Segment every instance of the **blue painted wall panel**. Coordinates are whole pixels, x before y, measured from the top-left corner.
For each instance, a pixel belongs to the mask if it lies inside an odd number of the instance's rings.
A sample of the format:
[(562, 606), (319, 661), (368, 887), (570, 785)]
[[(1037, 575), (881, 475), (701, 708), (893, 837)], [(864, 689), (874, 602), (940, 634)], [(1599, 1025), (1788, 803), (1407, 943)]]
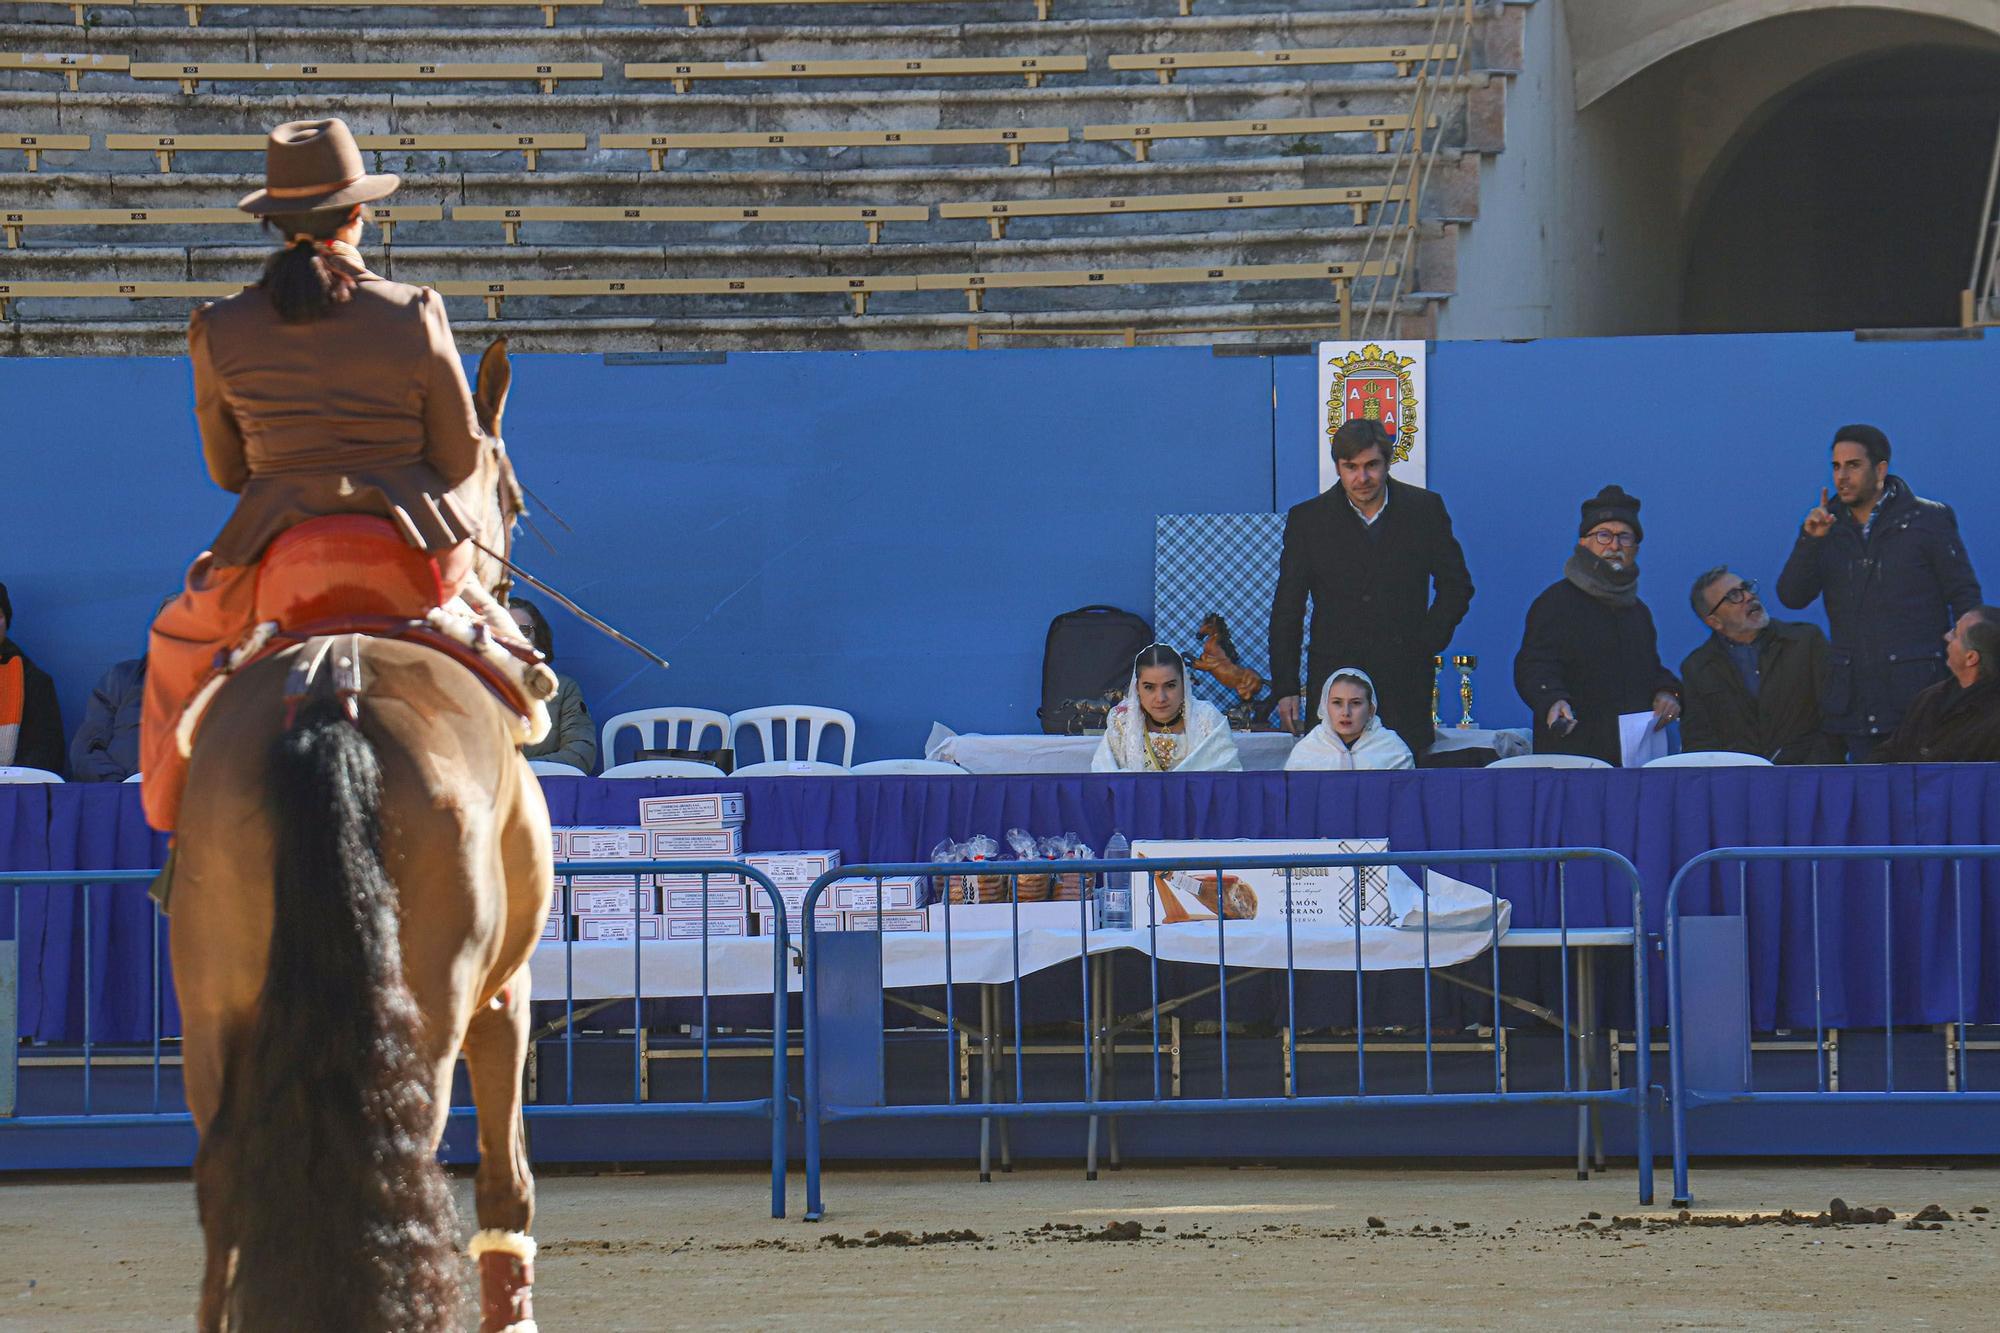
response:
[[(935, 718), (965, 730), (1034, 730), (1043, 632), (1056, 613), (1101, 600), (1149, 614), (1155, 514), (1282, 509), (1311, 494), (1315, 474), (1313, 358), (1219, 358), (1202, 349), (733, 356), (720, 366), (606, 366), (599, 357), (519, 357), (508, 434), (527, 482), (575, 531), (541, 520), (558, 553), (523, 535), (523, 562), (674, 660), (665, 677), (555, 613), (560, 668), (578, 676), (597, 715), (667, 700), (730, 709), (771, 702), (827, 702), (859, 715), (861, 758), (914, 753)], [(1898, 446), (1897, 468), (1920, 492), (1955, 502), (1976, 563), (2000, 579), (1991, 445), (2000, 410), (2000, 353), (1989, 343), (1860, 344), (1842, 335), (1438, 344), (1430, 372), (1431, 483), (1450, 503), (1480, 591), (1456, 647), (1481, 654), (1478, 713), (1484, 723), (1523, 723), (1509, 672), (1527, 602), (1560, 572), (1582, 497), (1615, 480), (1645, 500), (1644, 582), (1671, 665), (1701, 639), (1685, 591), (1697, 569), (1729, 560), (1770, 584), (1822, 482), (1832, 427), (1853, 419), (1880, 423)], [(6, 481), (0, 575), (12, 588), (20, 642), (57, 677), (70, 728), (104, 665), (139, 651), (149, 611), (229, 511), (201, 469), (183, 360), (0, 360), (0, 444)]]

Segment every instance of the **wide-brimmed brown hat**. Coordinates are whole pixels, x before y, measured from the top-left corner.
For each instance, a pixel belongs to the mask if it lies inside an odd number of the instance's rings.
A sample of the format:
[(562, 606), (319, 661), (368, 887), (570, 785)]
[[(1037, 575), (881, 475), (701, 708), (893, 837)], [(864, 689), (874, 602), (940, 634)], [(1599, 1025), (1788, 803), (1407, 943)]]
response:
[(257, 216), (305, 212), (372, 202), (390, 195), (401, 183), (395, 174), (368, 174), (362, 156), (349, 127), (339, 118), (284, 123), (271, 131), (266, 144), (266, 186), (240, 199), (238, 209)]

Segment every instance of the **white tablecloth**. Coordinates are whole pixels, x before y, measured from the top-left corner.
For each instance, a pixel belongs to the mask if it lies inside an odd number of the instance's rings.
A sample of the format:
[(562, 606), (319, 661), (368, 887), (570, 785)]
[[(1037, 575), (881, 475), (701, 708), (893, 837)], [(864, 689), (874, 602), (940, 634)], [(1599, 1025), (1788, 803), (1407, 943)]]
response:
[[(934, 726), (925, 757), (956, 763), (974, 774), (1087, 773), (1099, 738), (1092, 736), (958, 734), (939, 724)], [(1450, 751), (1482, 747), (1494, 749), (1502, 757), (1530, 752), (1528, 734), (1524, 731), (1449, 728), (1439, 728), (1433, 751)], [(1235, 732), (1234, 737), (1245, 771), (1280, 771), (1297, 739), (1284, 732)]]
[[(1086, 947), (1093, 954), (1126, 948), (1145, 953), (1152, 939), (1162, 961), (1215, 964), (1224, 953), (1230, 966), (1284, 968), (1288, 941), (1281, 921), (1227, 922), (1220, 945), (1215, 922), (1186, 922), (1128, 931), (1090, 930)], [(1011, 930), (952, 930), (950, 975), (953, 982), (999, 984), (1080, 958), (1087, 942), (1081, 926), (1039, 922), (1021, 928), (1018, 963)], [(1358, 945), (1361, 970), (1421, 969), (1425, 960), (1425, 932), (1419, 925), (1355, 929), (1304, 925), (1294, 929), (1291, 942), (1294, 965), (1309, 971), (1355, 971)], [(542, 943), (531, 961), (534, 997), (560, 1001), (568, 983), (577, 1001), (633, 995), (635, 962), (632, 942)], [(1429, 962), (1439, 968), (1480, 956), (1497, 937), (1484, 891), (1427, 871), (1436, 921), (1430, 932)], [(767, 995), (771, 993), (772, 939), (728, 937), (708, 940), (708, 989), (712, 995)], [(638, 944), (639, 989), (647, 997), (698, 996), (702, 988), (702, 947), (698, 940)], [(946, 980), (944, 931), (890, 932), (882, 936), (885, 987), (941, 986)], [(787, 963), (790, 990), (801, 989), (802, 967), (794, 938)], [(1511, 918), (1511, 904), (1501, 901), (1497, 935), (1504, 938)]]

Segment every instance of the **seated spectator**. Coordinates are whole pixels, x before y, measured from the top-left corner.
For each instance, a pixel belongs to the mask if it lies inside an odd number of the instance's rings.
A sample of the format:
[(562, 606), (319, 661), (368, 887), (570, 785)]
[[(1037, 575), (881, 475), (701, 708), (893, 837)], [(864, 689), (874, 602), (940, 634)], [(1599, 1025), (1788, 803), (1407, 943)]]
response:
[(2000, 608), (1983, 605), (1966, 612), (1945, 637), (1948, 678), (1919, 692), (1891, 739), (1874, 749), (1870, 759), (1877, 762), (1967, 762), (2000, 761)]
[(0, 583), (0, 766), (21, 766), (62, 773), (64, 766), (63, 728), (52, 679), (33, 664), (10, 636), (13, 610), (6, 586)]
[(1534, 715), (1533, 749), (1538, 753), (1567, 753), (1595, 757), (1615, 766), (1622, 762), (1620, 716), (1651, 711), (1655, 728), (1666, 726), (1680, 715), (1679, 682), (1659, 660), (1654, 619), (1638, 594), (1639, 552), (1643, 537), (1639, 500), (1613, 484), (1582, 504), (1577, 546), (1568, 555), (1563, 578), (1543, 591), (1530, 607), (1514, 666), (1517, 691)]
[(1320, 723), (1294, 746), (1284, 766), (1287, 771), (1330, 770), (1412, 769), (1416, 766), (1411, 748), (1398, 734), (1385, 728), (1376, 712), (1374, 682), (1365, 672), (1351, 666), (1337, 669), (1324, 686), (1317, 714)]
[[(598, 740), (595, 725), (585, 705), (580, 687), (574, 678), (558, 672), (559, 690), (549, 705), (551, 724), (549, 732), (541, 742), (523, 748), (524, 757), (566, 764), (588, 774), (595, 769), (598, 752)], [(518, 597), (509, 598), (509, 608), (515, 622), (545, 658), (553, 658), (552, 635), (546, 619), (534, 603)]]
[(1829, 672), (1831, 647), (1824, 633), (1812, 623), (1772, 621), (1759, 598), (1757, 584), (1721, 566), (1706, 571), (1695, 580), (1690, 596), (1691, 608), (1714, 633), (1682, 661), (1682, 744), (1685, 751), (1728, 751), (1757, 755), (1779, 764), (1828, 764), (1844, 762), (1845, 745), (1825, 730), (1819, 701)]
[(1178, 650), (1156, 643), (1139, 652), (1124, 700), (1111, 709), (1105, 733), (1092, 757), (1091, 772), (1241, 771), (1241, 762), (1226, 719), (1214, 705), (1188, 698), (1184, 662)]
[(144, 657), (115, 663), (99, 680), (86, 706), (86, 715), (70, 745), (70, 773), (72, 780), (83, 782), (122, 782), (138, 772), (140, 719), (143, 701), (146, 663)]

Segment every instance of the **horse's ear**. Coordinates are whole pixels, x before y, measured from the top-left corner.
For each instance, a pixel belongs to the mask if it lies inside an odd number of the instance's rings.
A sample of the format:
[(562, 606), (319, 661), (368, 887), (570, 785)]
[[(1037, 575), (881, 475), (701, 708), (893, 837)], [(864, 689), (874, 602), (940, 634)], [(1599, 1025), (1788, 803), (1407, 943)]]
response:
[(501, 422), (511, 382), (511, 368), (507, 352), (507, 338), (502, 336), (495, 339), (481, 356), (474, 399), (480, 425), (487, 435), (497, 438), (501, 435)]

